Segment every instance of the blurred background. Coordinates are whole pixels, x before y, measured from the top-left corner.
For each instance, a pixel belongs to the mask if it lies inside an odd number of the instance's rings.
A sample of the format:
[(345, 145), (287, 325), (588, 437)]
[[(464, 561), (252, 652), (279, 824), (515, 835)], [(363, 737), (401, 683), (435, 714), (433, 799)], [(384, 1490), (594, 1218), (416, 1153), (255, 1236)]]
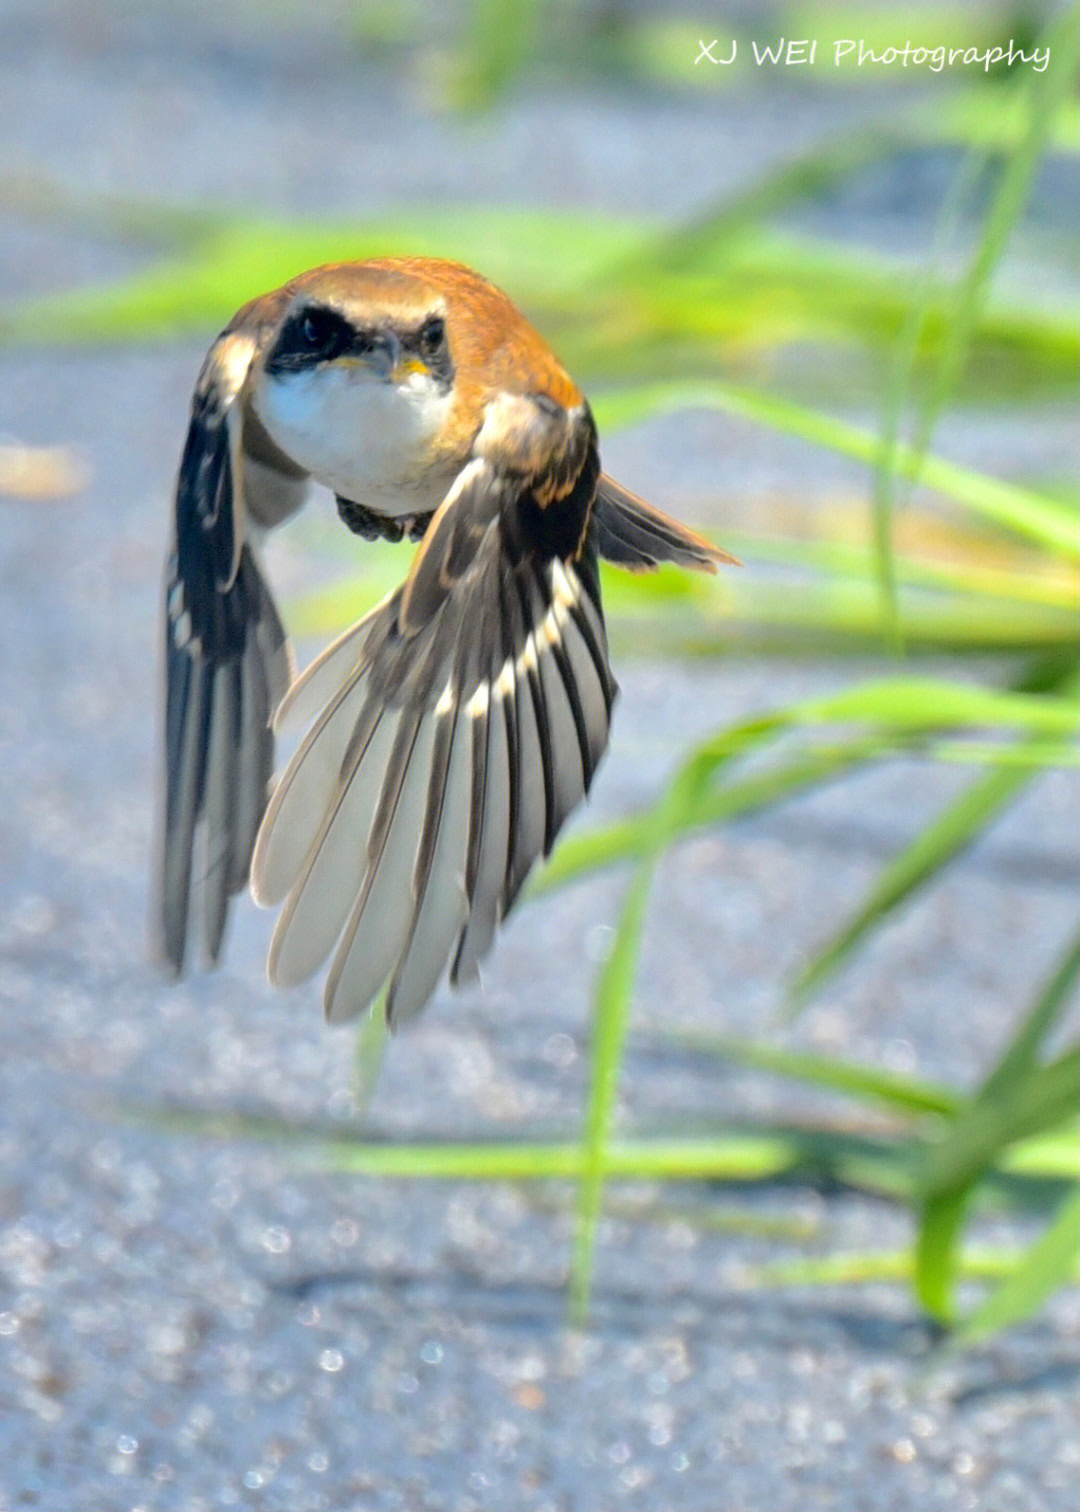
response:
[[(1071, 1507), (1080, 1347), (1077, 1163), (1077, 707), (1078, 9), (1067, 5), (515, 3), (116, 3), (0, 1), (0, 1509), (434, 1509)], [(195, 372), (213, 335), (246, 299), (323, 260), (407, 251), (457, 257), (482, 269), (520, 303), (590, 395), (609, 472), (741, 556), (717, 581), (603, 579), (621, 695), (612, 746), (589, 803), (503, 932), (480, 989), (438, 997), (417, 1027), (391, 1043), (322, 1026), (318, 984), (279, 996), (263, 980), (270, 919), (241, 903), (222, 972), (165, 983), (147, 962), (149, 863), (156, 799), (158, 600), (173, 481)], [(268, 564), (303, 661), (404, 574), (405, 556), (345, 538), (327, 495), (273, 543)]]

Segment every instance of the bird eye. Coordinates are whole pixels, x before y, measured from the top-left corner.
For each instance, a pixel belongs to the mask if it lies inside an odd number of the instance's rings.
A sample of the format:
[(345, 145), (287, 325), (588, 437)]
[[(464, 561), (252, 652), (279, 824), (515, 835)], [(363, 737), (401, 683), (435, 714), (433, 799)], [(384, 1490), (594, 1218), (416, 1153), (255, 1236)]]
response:
[(443, 344), (445, 337), (445, 323), (441, 317), (432, 317), (425, 322), (420, 331), (419, 336), (420, 350), (425, 357), (431, 357), (435, 356)]
[(326, 312), (318, 310), (309, 310), (303, 315), (301, 323), (301, 334), (304, 344), (310, 348), (318, 348), (325, 344), (330, 334), (330, 327), (331, 323)]

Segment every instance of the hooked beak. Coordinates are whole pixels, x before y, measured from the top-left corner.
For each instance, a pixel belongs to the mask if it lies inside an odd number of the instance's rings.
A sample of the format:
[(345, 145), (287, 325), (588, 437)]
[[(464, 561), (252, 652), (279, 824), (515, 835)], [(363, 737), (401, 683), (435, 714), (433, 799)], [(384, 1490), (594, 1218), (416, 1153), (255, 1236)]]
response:
[(346, 366), (366, 369), (383, 382), (398, 384), (404, 382), (411, 374), (428, 372), (427, 366), (414, 354), (406, 354), (398, 337), (392, 332), (380, 332), (372, 336), (364, 336), (353, 349), (337, 360)]

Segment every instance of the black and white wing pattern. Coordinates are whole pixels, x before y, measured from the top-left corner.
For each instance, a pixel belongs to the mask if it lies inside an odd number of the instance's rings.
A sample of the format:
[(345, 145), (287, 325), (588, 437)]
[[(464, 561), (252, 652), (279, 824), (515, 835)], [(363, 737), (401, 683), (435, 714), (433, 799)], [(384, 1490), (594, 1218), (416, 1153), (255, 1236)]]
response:
[(549, 850), (565, 818), (586, 794), (607, 741), (615, 685), (609, 666), (590, 518), (599, 476), (595, 431), (586, 405), (567, 411), (543, 396), (503, 397), (489, 405), (473, 454), (434, 515), (404, 584), (318, 658), (291, 688), (279, 712), (311, 724), (270, 799), (256, 844), (251, 879), (257, 902), (282, 906), (270, 950), (270, 978), (281, 986), (304, 981), (330, 960), (324, 998), (328, 1018), (338, 1022), (362, 1013), (388, 982), (387, 1015), (396, 1026), (422, 1009), (448, 966), (454, 983), (471, 978), (536, 859)]
[[(263, 504), (281, 516), (301, 503), (305, 477), (273, 452), (256, 421), (245, 420), (244, 389), (258, 347), (254, 337), (230, 329), (212, 346), (198, 380), (176, 487), (173, 536), (166, 564), (164, 628), (165, 746), (164, 810), (160, 829), (158, 929), (160, 953), (178, 974), (183, 970), (191, 935), (201, 934), (208, 960), (215, 963), (221, 951), (230, 898), (246, 886), (256, 834), (264, 812), (273, 763), (272, 718), (289, 682), (293, 665), (285, 632), (245, 531), (245, 471), (258, 478)], [(192, 898), (202, 897), (202, 928), (191, 919)]]

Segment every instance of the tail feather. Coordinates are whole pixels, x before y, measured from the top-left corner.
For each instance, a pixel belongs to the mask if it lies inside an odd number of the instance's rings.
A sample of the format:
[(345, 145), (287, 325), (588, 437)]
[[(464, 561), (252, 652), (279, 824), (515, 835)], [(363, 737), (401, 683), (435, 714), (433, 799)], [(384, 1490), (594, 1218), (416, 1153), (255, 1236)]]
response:
[(600, 478), (592, 515), (593, 535), (599, 555), (612, 562), (637, 571), (652, 569), (665, 562), (701, 571), (715, 572), (721, 562), (737, 564), (737, 559), (621, 486), (604, 473)]

